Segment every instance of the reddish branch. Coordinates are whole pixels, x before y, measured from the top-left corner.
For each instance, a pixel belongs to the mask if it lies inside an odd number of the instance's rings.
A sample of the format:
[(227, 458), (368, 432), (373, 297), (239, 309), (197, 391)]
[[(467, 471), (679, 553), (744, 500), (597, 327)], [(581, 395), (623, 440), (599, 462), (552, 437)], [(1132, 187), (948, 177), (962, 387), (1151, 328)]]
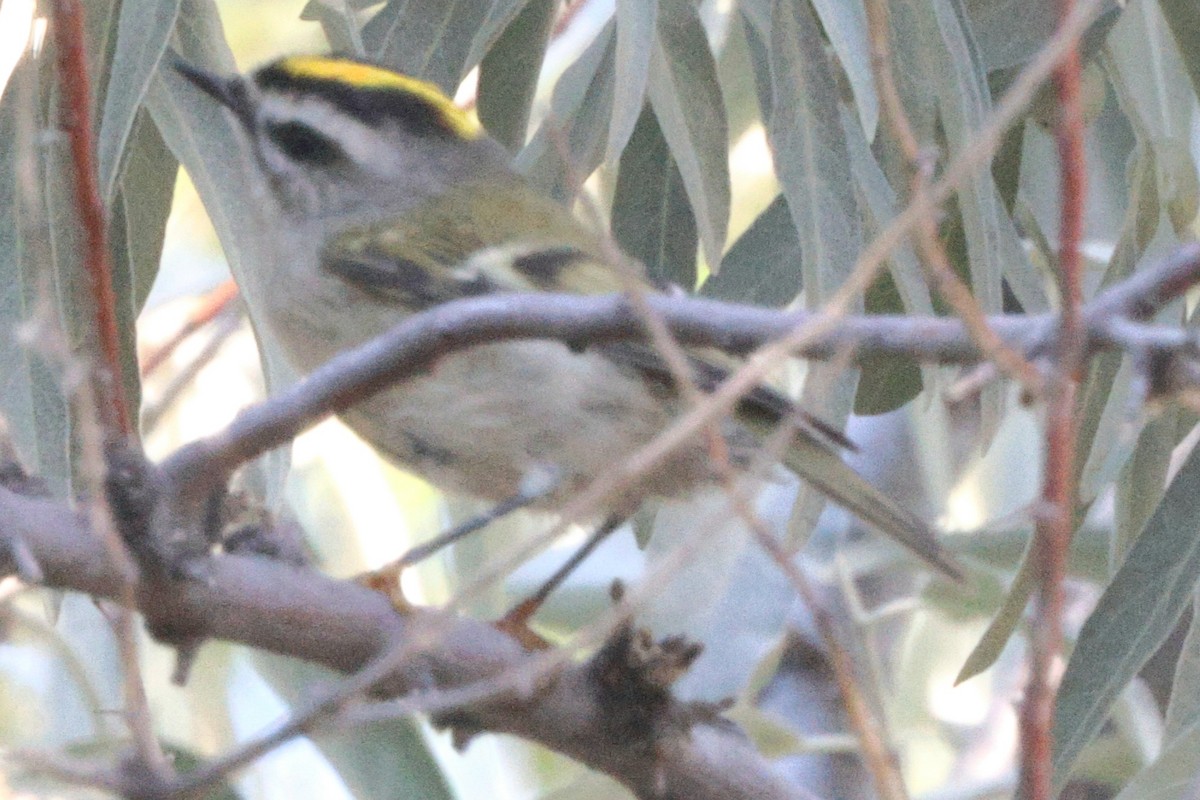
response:
[[(1031, 675), (1021, 711), (1021, 759), (1020, 796), (1028, 800), (1049, 800), (1052, 796), (1052, 733), (1062, 645), (1063, 585), (1076, 505), (1077, 393), (1086, 354), (1086, 339), (1082, 307), (1082, 263), (1080, 251), (1085, 193), (1084, 127), (1080, 97), (1080, 60), (1077, 46), (1053, 73), (1059, 108), (1056, 132), (1061, 178), (1059, 282), (1062, 306), (1061, 329), (1047, 391), (1045, 479), (1032, 554), (1037, 571), (1038, 583), (1031, 639)], [(1060, 24), (1073, 12), (1074, 0), (1060, 0)]]
[(214, 320), (233, 304), (239, 296), (237, 285), (231, 278), (223, 282), (202, 298), (200, 304), (189, 313), (187, 321), (169, 340), (153, 350), (144, 358), (141, 367), (141, 372), (144, 377), (153, 372), (175, 353), (178, 347), (194, 333)]
[(54, 0), (52, 7), (57, 50), (59, 83), (62, 95), (61, 122), (68, 135), (74, 168), (74, 192), (80, 226), (84, 234), (83, 262), (92, 295), (102, 365), (98, 368), (97, 393), (102, 421), (109, 435), (116, 433), (125, 438), (133, 433), (120, 365), (120, 340), (112, 275), (112, 264), (107, 239), (107, 214), (99, 191), (94, 139), (90, 111), (92, 101), (84, 40), (83, 12), (78, 0)]

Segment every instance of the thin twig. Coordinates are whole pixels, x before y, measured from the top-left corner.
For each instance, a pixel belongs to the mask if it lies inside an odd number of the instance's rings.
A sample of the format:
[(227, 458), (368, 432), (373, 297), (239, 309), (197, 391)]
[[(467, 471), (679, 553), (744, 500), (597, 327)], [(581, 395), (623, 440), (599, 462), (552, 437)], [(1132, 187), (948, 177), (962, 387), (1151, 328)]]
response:
[[(989, 326), (986, 315), (966, 284), (953, 269), (939, 234), (935, 204), (922, 203), (920, 207), (928, 209), (915, 224), (913, 236), (928, 278), (939, 294), (963, 321), (974, 342), (1002, 372), (1018, 381), (1030, 396), (1040, 396), (1041, 375), (1018, 350), (1011, 347)], [(867, 0), (866, 9), (871, 47), (871, 65), (884, 118), (910, 169), (910, 198), (920, 198), (929, 191), (933, 170), (933, 160), (917, 139), (905, 110), (894, 79), (890, 40), (891, 28), (886, 0)]]
[(231, 279), (223, 282), (201, 298), (200, 304), (189, 313), (187, 321), (170, 339), (150, 352), (143, 360), (141, 366), (141, 375), (146, 376), (151, 374), (169, 358), (179, 346), (198, 330), (220, 316), (239, 296), (236, 283)]
[(240, 313), (230, 305), (223, 305), (213, 330), (199, 352), (184, 365), (169, 381), (154, 402), (145, 402), (141, 416), (143, 429), (148, 432), (154, 431), (165, 413), (169, 411), (181, 394), (193, 381), (196, 377), (216, 356), (224, 344), (239, 329), (242, 319)]
[(136, 568), (119, 535), (115, 531), (105, 492), (105, 443), (134, 436), (120, 363), (120, 342), (107, 233), (107, 214), (100, 195), (90, 113), (91, 95), (84, 39), (83, 12), (78, 0), (56, 0), (51, 4), (58, 56), (58, 73), (62, 96), (62, 123), (68, 132), (74, 169), (75, 203), (85, 241), (82, 263), (89, 280), (99, 352), (89, 365), (93, 380), (82, 382), (71, 395), (80, 451), (80, 473), (87, 486), (89, 517), (96, 535), (101, 538), (111, 559), (120, 566), (122, 607), (116, 609), (111, 619), (123, 670), (125, 718), (131, 732), (140, 766), (152, 777), (165, 777), (170, 771), (154, 732), (139, 663), (136, 626), (132, 614)]
[(116, 314), (116, 301), (113, 289), (112, 264), (107, 239), (107, 215), (99, 189), (90, 111), (91, 95), (83, 28), (83, 12), (78, 0), (55, 0), (51, 5), (56, 37), (59, 82), (62, 94), (61, 123), (68, 133), (74, 165), (74, 185), (76, 209), (85, 240), (82, 264), (89, 281), (99, 347), (95, 394), (100, 402), (98, 408), (108, 436), (127, 437), (134, 434), (128, 400), (125, 394), (120, 359), (120, 335)]
[[(858, 752), (875, 785), (877, 795), (884, 800), (907, 800), (908, 796), (896, 757), (888, 743), (884, 726), (861, 686), (857, 671), (842, 640), (836, 624), (813, 590), (804, 572), (784, 546), (776, 539), (763, 519), (755, 511), (746, 493), (731, 475), (725, 475), (725, 490), (738, 514), (773, 561), (778, 566), (810, 612), (830, 658), (850, 727), (858, 744)], [(790, 436), (787, 428), (781, 428), (779, 440), (786, 441)]]
[[(1082, 260), (1080, 250), (1085, 192), (1084, 126), (1080, 96), (1080, 57), (1075, 47), (1054, 73), (1059, 113), (1056, 130), (1061, 175), (1059, 280), (1062, 299), (1061, 330), (1049, 379), (1046, 418), (1046, 464), (1041, 506), (1037, 514), (1032, 556), (1038, 580), (1030, 641), (1030, 676), (1020, 714), (1021, 746), (1020, 795), (1027, 800), (1049, 800), (1052, 796), (1052, 730), (1062, 648), (1063, 587), (1067, 557), (1078, 500), (1075, 463), (1078, 432), (1077, 395), (1086, 353), (1086, 334), (1082, 308)], [(1059, 0), (1060, 27), (1074, 10), (1074, 0)]]

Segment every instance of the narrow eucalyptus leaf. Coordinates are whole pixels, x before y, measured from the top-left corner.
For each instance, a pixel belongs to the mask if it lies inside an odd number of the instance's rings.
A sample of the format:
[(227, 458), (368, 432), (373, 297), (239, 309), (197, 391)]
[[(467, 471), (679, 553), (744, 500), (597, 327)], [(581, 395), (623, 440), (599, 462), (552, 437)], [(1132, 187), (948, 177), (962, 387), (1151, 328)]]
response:
[[(264, 307), (252, 297), (277, 290), (258, 276), (254, 265), (270, 258), (274, 243), (262, 232), (276, 229), (279, 223), (274, 203), (248, 144), (232, 117), (173, 70), (160, 69), (152, 82), (145, 103), (164, 142), (188, 172), (220, 239), (225, 256), (249, 307)], [(223, 74), (235, 72), (234, 61), (224, 38), (217, 10), (211, 0), (183, 0), (175, 40), (179, 56), (197, 67)], [(289, 375), (281, 349), (263, 325), (254, 325), (264, 370), (270, 389), (280, 389), (279, 377)], [(274, 501), (281, 497), (291, 449), (281, 448), (267, 455), (268, 499)]]
[(776, 168), (801, 243), (806, 305), (816, 309), (837, 290), (849, 274), (863, 245), (848, 151), (840, 122), (836, 85), (817, 34), (817, 23), (806, 3), (801, 0), (775, 0), (770, 49), (774, 110), (768, 130)]
[[(1082, 502), (1090, 502), (1108, 487), (1132, 448), (1129, 432), (1128, 394), (1134, 375), (1132, 365), (1124, 365), (1119, 353), (1102, 353), (1093, 358), (1081, 391), (1081, 412), (1078, 438), (1079, 494)], [(1121, 231), (1101, 284), (1101, 289), (1128, 277), (1142, 258), (1160, 225), (1161, 212), (1158, 202), (1158, 179), (1153, 147), (1139, 145), (1126, 172), (1129, 189), (1129, 201)], [(1112, 451), (1123, 443), (1125, 452), (1114, 455)]]
[[(754, 22), (755, 17), (746, 11), (753, 4), (744, 4), (740, 7), (743, 12), (743, 28), (751, 64), (758, 103), (763, 125), (769, 125), (773, 106), (769, 43), (770, 39), (769, 6), (767, 8), (768, 15), (766, 24), (759, 25)], [(756, 0), (757, 4), (764, 5), (763, 0)]]
[(501, 35), (532, 0), (491, 0), (487, 15), (476, 30), (470, 44), (464, 63), (464, 69), (468, 70), (481, 61), (487, 52)]
[(18, 62), (0, 99), (0, 140), (7, 144), (0, 148), (0, 414), (26, 469), (44, 478), (58, 497), (67, 495), (69, 484), (68, 440), (69, 425), (67, 409), (56, 373), (37, 352), (33, 342), (21, 334), (51, 289), (48, 271), (49, 258), (36, 155), (36, 132), (45, 125), (37, 110), (37, 68), (30, 60)]
[(698, 239), (695, 221), (680, 174), (652, 109), (646, 104), (622, 156), (614, 195), (611, 223), (613, 235), (626, 253), (642, 262), (649, 276), (660, 283), (673, 284), (691, 292), (697, 283), (696, 261)]
[(616, 0), (616, 33), (615, 90), (605, 160), (614, 161), (628, 142), (643, 111), (651, 58), (655, 43), (658, 0)]
[(320, 24), (332, 51), (360, 56), (365, 55), (357, 12), (358, 7), (369, 6), (372, 2), (350, 2), (350, 0), (310, 0), (300, 14), (300, 19), (316, 21)]
[(1037, 568), (1032, 557), (1032, 536), (1021, 558), (1019, 567), (1002, 604), (989, 623), (984, 633), (965, 661), (955, 679), (955, 685), (959, 684), (986, 671), (997, 661), (1023, 619), (1028, 602), (1036, 583)]
[[(971, 147), (976, 132), (984, 125), (991, 112), (991, 99), (984, 66), (958, 0), (934, 0), (927, 5), (917, 3), (914, 7), (925, 37), (935, 48), (932, 53), (935, 60), (933, 78), (947, 142), (953, 155)], [(985, 314), (1000, 313), (1003, 305), (1002, 279), (1007, 262), (1025, 257), (1010, 219), (1005, 212), (990, 172), (979, 172), (958, 191), (957, 204), (962, 223), (972, 293)], [(986, 448), (1004, 415), (1004, 395), (1000, 387), (985, 388), (981, 396), (981, 438)]]
[(163, 140), (149, 113), (143, 110), (138, 115), (129, 143), (120, 182), (129, 249), (129, 263), (132, 268), (132, 279), (129, 305), (134, 312), (140, 312), (158, 273), (167, 222), (172, 206), (179, 163)]
[(614, 89), (613, 74), (616, 43), (611, 21), (600, 32), (583, 53), (563, 74), (557, 83), (551, 101), (551, 111), (530, 141), (515, 159), (515, 165), (536, 187), (565, 202), (573, 199), (581, 184), (601, 162)]
[(1157, 3), (1134, 3), (1122, 14), (1108, 37), (1106, 50), (1118, 75), (1117, 80), (1123, 85), (1117, 90), (1123, 109), (1136, 128), (1142, 128), (1152, 140), (1159, 141), (1170, 139), (1187, 140), (1196, 103), (1195, 91), (1188, 79), (1183, 58)]
[(1176, 663), (1170, 697), (1165, 716), (1165, 741), (1169, 743), (1189, 729), (1200, 723), (1200, 591), (1192, 599), (1192, 617)]
[(518, 151), (525, 141), (530, 115), (555, 10), (555, 0), (533, 0), (522, 11), (497, 40), (481, 63), (477, 99), (477, 110), (481, 121), (491, 135), (513, 152)]
[[(896, 409), (915, 398), (923, 390), (923, 381), (919, 362), (909, 356), (873, 355), (859, 361), (861, 375), (855, 397), (854, 413), (860, 415), (882, 414)], [(869, 288), (866, 294), (864, 310), (870, 314), (899, 314), (904, 312), (904, 305), (891, 274), (883, 273)]]
[(119, 360), (120, 378), (126, 398), (135, 415), (141, 404), (140, 372), (138, 368), (136, 349), (136, 312), (133, 301), (134, 269), (131, 261), (129, 236), (130, 226), (126, 219), (126, 205), (123, 191), (118, 190), (113, 202), (110, 217), (108, 241), (112, 271), (111, 287), (114, 298), (114, 307), (120, 356)]
[(783, 307), (795, 300), (802, 287), (801, 248), (787, 200), (779, 194), (731, 247), (723, 258), (720, 271), (705, 282), (701, 290), (702, 295), (718, 299), (772, 307)]
[(1061, 790), (1080, 751), (1099, 732), (1115, 699), (1171, 632), (1191, 600), (1200, 576), (1200, 538), (1196, 530), (1200, 514), (1200, 449), (1188, 457), (1169, 486), (1164, 497), (1081, 630), (1059, 690), (1054, 727), (1054, 792)]
[(1114, 568), (1120, 564), (1134, 541), (1161, 500), (1166, 487), (1172, 451), (1178, 443), (1177, 432), (1180, 410), (1171, 407), (1154, 419), (1150, 420), (1141, 432), (1131, 455), (1126, 461), (1116, 485), (1115, 533), (1110, 561)]
[[(866, 139), (856, 117), (852, 117), (843, 109), (841, 117), (866, 236), (876, 236), (897, 214), (897, 199)], [(856, 414), (877, 413), (897, 407), (913, 397), (924, 387), (932, 389), (938, 386), (938, 369), (935, 365), (924, 366), (903, 360), (896, 361), (876, 360), (873, 365), (864, 365), (863, 382), (867, 389), (860, 387), (855, 406)], [(889, 260), (891, 286), (899, 302), (896, 310), (918, 315), (934, 315), (934, 308), (922, 268), (909, 244), (894, 248)], [(878, 314), (882, 298), (873, 286), (866, 300), (868, 308)], [(896, 391), (889, 391), (892, 380), (897, 382)]]
[(1183, 58), (1184, 66), (1191, 81), (1193, 93), (1200, 95), (1200, 7), (1190, 0), (1159, 0), (1158, 5), (1176, 42), (1178, 51)]
[(117, 44), (108, 78), (103, 111), (100, 117), (97, 155), (101, 193), (110, 203), (115, 191), (121, 161), (134, 126), (135, 119), (178, 16), (180, 0), (122, 0), (117, 27)]
[(367, 55), (373, 60), (404, 73), (433, 82), (452, 96), (468, 69), (467, 58), (474, 37), (488, 15), (488, 5), (477, 0), (389, 0), (362, 28), (362, 39)]
[(872, 69), (866, 15), (862, 0), (812, 0), (812, 5), (853, 90), (855, 105), (860, 123), (868, 141), (874, 141), (879, 114), (878, 103)]
[(1174, 736), (1148, 766), (1134, 774), (1113, 800), (1161, 800), (1165, 798), (1182, 798), (1191, 796), (1195, 790), (1197, 770), (1200, 765), (1200, 723), (1194, 723)]
[(716, 66), (700, 16), (691, 0), (659, 0), (656, 45), (651, 57), (648, 93), (660, 126), (677, 164), (694, 213), (705, 258), (711, 269), (719, 265), (727, 234), (730, 200), (727, 125)]

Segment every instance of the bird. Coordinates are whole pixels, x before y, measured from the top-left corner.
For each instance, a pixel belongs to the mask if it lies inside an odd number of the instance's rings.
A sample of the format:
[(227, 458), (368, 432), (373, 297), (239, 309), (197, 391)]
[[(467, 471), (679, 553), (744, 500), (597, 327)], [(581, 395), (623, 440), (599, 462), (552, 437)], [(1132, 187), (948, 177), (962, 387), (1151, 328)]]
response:
[[(179, 60), (174, 69), (231, 114), (247, 140), (280, 222), (269, 235), (271, 256), (250, 266), (264, 290), (247, 299), (252, 321), (272, 334), (301, 375), (386, 331), (402, 320), (455, 299), (511, 292), (605, 293), (666, 291), (614, 253), (612, 242), (533, 186), (513, 168), (509, 152), (435, 85), (364, 60), (336, 55), (292, 55), (277, 59), (246, 74), (220, 75)], [(553, 511), (669, 426), (688, 405), (665, 360), (649, 343), (625, 342), (582, 346), (547, 340), (495, 341), (444, 355), (430, 371), (364, 398), (339, 416), (382, 455), (445, 491), (488, 501), (506, 509), (524, 505)], [(733, 469), (748, 469), (768, 430), (790, 420), (793, 429), (781, 462), (792, 472), (876, 529), (898, 541), (943, 575), (961, 580), (962, 566), (944, 549), (932, 527), (861, 477), (838, 452), (852, 445), (846, 437), (764, 384), (746, 395), (719, 428)], [(537, 595), (538, 603), (589, 550), (648, 500), (683, 497), (722, 479), (707, 438), (699, 434), (606, 503), (593, 538)], [(700, 389), (716, 387), (737, 363), (714, 350), (687, 350), (687, 367)]]

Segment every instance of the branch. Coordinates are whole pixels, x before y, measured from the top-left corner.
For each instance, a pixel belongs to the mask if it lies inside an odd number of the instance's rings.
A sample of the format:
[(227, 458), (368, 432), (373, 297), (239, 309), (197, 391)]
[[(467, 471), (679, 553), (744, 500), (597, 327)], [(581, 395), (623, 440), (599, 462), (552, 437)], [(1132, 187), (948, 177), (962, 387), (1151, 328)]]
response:
[[(1061, 177), (1059, 283), (1063, 309), (1061, 328), (1047, 389), (1045, 472), (1041, 508), (1037, 514), (1031, 556), (1039, 580), (1030, 638), (1029, 678), (1020, 712), (1021, 754), (1018, 796), (1030, 800), (1049, 800), (1052, 796), (1052, 757), (1055, 704), (1061, 672), (1058, 665), (1062, 652), (1064, 593), (1067, 557), (1078, 507), (1077, 458), (1079, 423), (1078, 392), (1087, 353), (1082, 312), (1083, 266), (1080, 247), (1083, 231), (1083, 209), (1086, 193), (1083, 117), (1080, 96), (1081, 61), (1077, 44), (1054, 72), (1059, 112), (1056, 128)], [(1059, 0), (1060, 28), (1074, 10), (1075, 0)]]
[[(648, 718), (645, 696), (629, 697), (611, 677), (614, 642), (584, 663), (560, 663), (561, 654), (553, 653), (555, 670), (538, 669), (548, 655), (527, 653), (515, 640), (485, 623), (426, 608), (399, 615), (383, 595), (350, 582), (333, 580), (312, 570), (254, 557), (227, 555), (203, 561), (203, 579), (161, 583), (144, 581), (137, 586), (137, 606), (158, 636), (224, 639), (317, 663), (350, 674), (403, 647), (413, 653), (372, 690), (380, 697), (487, 686), (486, 698), (441, 708), (435, 718), (460, 733), (504, 732), (537, 742), (617, 778), (639, 797), (660, 800), (804, 799), (805, 793), (778, 777), (737, 728), (703, 707), (680, 703), (664, 691)], [(20, 542), (39, 564), (47, 586), (120, 600), (122, 574), (85, 518), (51, 499), (22, 496), (0, 487), (0, 542)], [(16, 565), (3, 547), (0, 569), (13, 570)], [(545, 676), (531, 683), (530, 669)], [(494, 687), (511, 686), (497, 695)]]
[[(592, 296), (514, 293), (453, 301), (404, 320), (387, 333), (333, 359), (293, 387), (243, 412), (224, 431), (180, 449), (162, 464), (166, 478), (198, 499), (220, 486), (239, 465), (288, 441), (326, 416), (341, 411), (381, 390), (422, 372), (448, 353), (483, 343), (528, 338), (555, 339), (577, 348), (613, 341), (645, 340), (642, 318), (621, 295)], [(1190, 244), (1096, 297), (1082, 309), (1084, 349), (1123, 349), (1137, 355), (1164, 354), (1192, 360), (1196, 354), (1195, 335), (1182, 328), (1146, 324), (1143, 319), (1200, 280), (1200, 245)], [(904, 355), (931, 363), (975, 365), (984, 357), (960, 321), (950, 318), (881, 316), (841, 317), (794, 354), (799, 357), (827, 359), (851, 353), (856, 360), (871, 355)], [(717, 348), (739, 356), (794, 333), (818, 317), (818, 313), (785, 312), (691, 297), (650, 296), (644, 301), (682, 344)], [(1047, 354), (1060, 324), (1057, 315), (1000, 315), (987, 318), (987, 324), (1005, 344), (1032, 359)]]
[(99, 340), (97, 394), (103, 401), (98, 406), (108, 436), (129, 437), (134, 433), (120, 367), (120, 334), (116, 317), (116, 302), (113, 286), (113, 270), (107, 235), (107, 214), (99, 189), (91, 113), (91, 95), (84, 38), (83, 10), (78, 0), (56, 0), (51, 5), (57, 47), (59, 82), (61, 89), (61, 122), (68, 135), (74, 168), (74, 199), (80, 225), (85, 237), (81, 262), (88, 279), (93, 302), (96, 331)]

